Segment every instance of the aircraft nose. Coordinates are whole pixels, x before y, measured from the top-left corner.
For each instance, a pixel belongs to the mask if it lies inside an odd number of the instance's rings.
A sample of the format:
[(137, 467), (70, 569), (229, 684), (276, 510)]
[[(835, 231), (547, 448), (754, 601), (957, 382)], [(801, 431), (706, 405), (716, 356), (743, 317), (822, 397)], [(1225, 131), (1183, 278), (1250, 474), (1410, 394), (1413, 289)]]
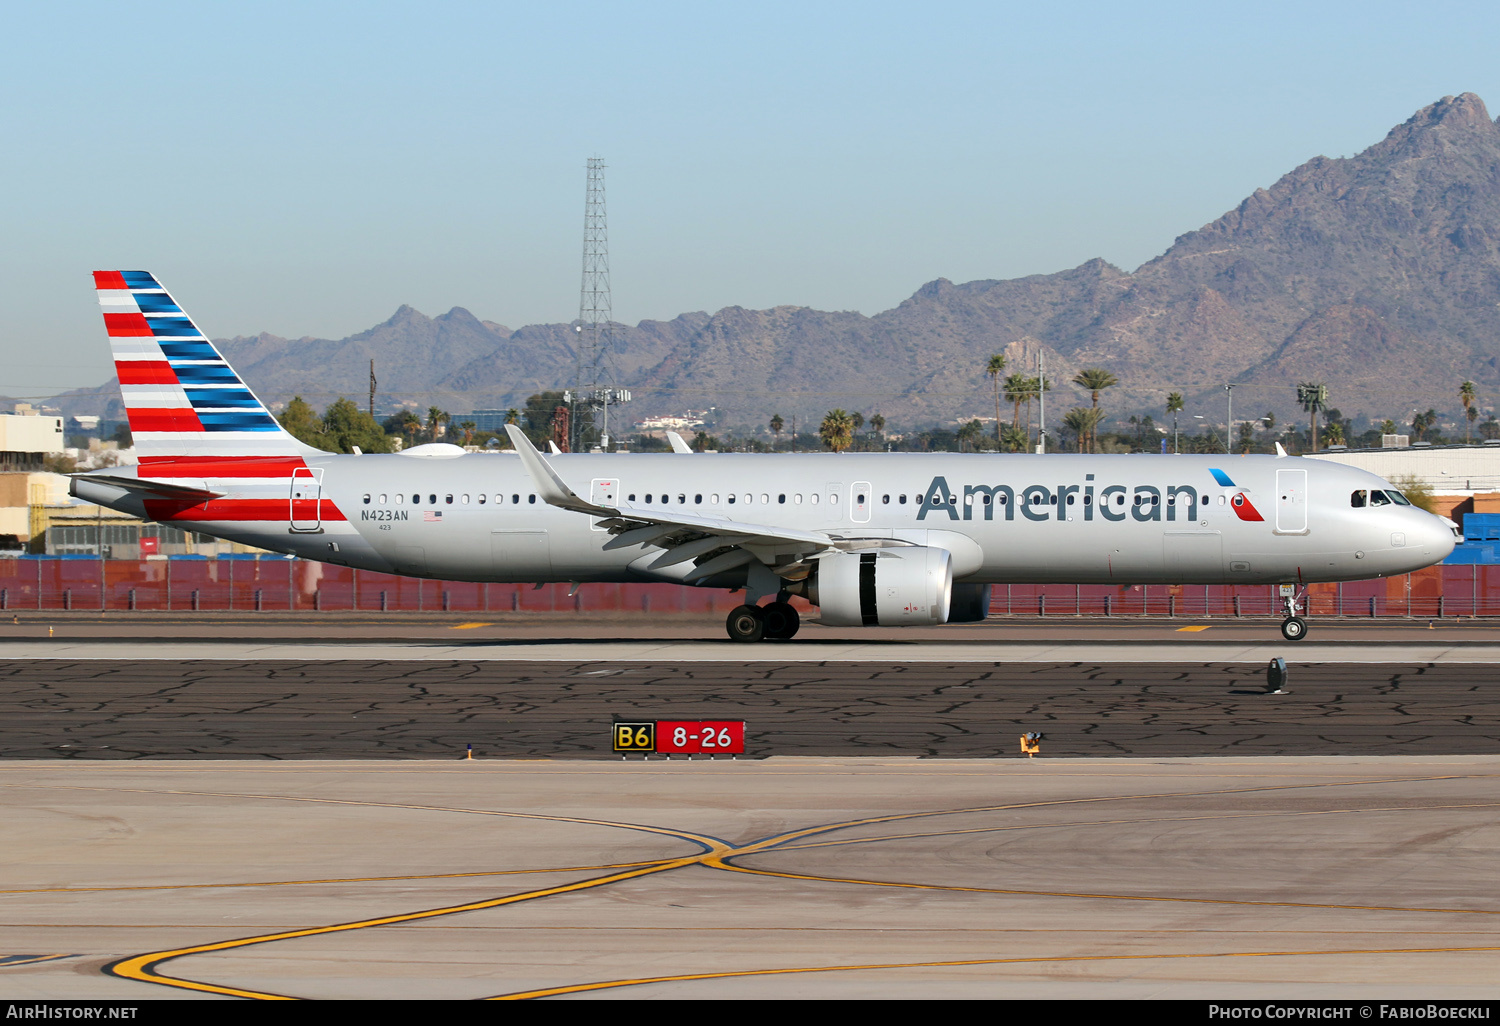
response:
[(1447, 519), (1429, 514), (1421, 529), (1419, 543), (1425, 556), (1429, 557), (1432, 562), (1439, 562), (1452, 553), (1459, 540), (1454, 527)]

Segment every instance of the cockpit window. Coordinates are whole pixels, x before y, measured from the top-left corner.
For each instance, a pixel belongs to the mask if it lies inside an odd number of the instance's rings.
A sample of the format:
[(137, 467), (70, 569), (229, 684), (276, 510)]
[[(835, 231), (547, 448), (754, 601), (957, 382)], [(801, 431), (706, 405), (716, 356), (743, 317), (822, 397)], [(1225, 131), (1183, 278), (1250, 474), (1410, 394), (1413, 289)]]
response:
[(1388, 498), (1397, 505), (1410, 506), (1411, 502), (1400, 492), (1391, 488), (1385, 492)]
[(1351, 507), (1356, 508), (1362, 508), (1367, 505), (1368, 493), (1366, 490), (1356, 490), (1351, 495)]
[(1379, 490), (1371, 490), (1370, 501), (1370, 506), (1381, 506), (1391, 504), (1391, 500), (1387, 496), (1386, 492)]

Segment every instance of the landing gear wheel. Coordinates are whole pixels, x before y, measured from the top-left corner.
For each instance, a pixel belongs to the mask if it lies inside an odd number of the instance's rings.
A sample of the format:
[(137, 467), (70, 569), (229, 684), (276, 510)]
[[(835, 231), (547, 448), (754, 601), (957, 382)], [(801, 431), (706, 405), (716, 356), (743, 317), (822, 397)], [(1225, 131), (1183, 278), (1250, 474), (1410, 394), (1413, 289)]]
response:
[(760, 612), (765, 626), (764, 635), (765, 640), (790, 640), (797, 632), (800, 626), (800, 620), (796, 611), (789, 603), (778, 601), (761, 608)]
[(766, 634), (766, 623), (758, 606), (741, 605), (730, 612), (726, 622), (726, 628), (731, 641), (746, 643), (760, 642)]
[(1281, 632), (1284, 638), (1289, 641), (1299, 641), (1305, 638), (1307, 630), (1306, 621), (1299, 617), (1291, 617), (1283, 621), (1281, 628)]

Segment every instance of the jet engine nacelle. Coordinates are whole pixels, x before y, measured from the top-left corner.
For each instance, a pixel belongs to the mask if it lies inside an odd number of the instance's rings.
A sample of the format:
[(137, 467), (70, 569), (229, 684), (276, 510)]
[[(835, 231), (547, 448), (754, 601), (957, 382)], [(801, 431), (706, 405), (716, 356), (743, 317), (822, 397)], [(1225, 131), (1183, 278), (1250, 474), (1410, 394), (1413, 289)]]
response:
[(819, 559), (811, 599), (820, 607), (822, 623), (839, 626), (916, 626), (944, 624), (948, 619), (952, 586), (951, 554), (945, 549), (930, 547), (901, 547), (830, 554)]

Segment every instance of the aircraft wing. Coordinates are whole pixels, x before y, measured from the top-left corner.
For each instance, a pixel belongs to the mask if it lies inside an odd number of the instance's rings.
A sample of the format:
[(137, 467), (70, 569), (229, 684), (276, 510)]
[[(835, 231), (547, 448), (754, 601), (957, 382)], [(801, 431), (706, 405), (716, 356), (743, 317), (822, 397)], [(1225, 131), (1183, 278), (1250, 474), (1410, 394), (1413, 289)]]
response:
[(226, 493), (208, 489), (205, 482), (201, 486), (103, 474), (75, 474), (74, 480), (113, 487), (155, 498), (179, 499), (197, 502), (220, 497)]
[(602, 519), (607, 529), (617, 536), (606, 544), (607, 549), (648, 544), (668, 549), (651, 565), (654, 570), (726, 548), (733, 549), (700, 565), (688, 580), (735, 567), (758, 557), (740, 547), (768, 549), (779, 555), (810, 556), (821, 551), (891, 543), (887, 540), (837, 539), (826, 533), (779, 526), (764, 525), (665, 509), (596, 504), (579, 497), (558, 475), (517, 426), (508, 424), (506, 429), (539, 494), (548, 504)]

